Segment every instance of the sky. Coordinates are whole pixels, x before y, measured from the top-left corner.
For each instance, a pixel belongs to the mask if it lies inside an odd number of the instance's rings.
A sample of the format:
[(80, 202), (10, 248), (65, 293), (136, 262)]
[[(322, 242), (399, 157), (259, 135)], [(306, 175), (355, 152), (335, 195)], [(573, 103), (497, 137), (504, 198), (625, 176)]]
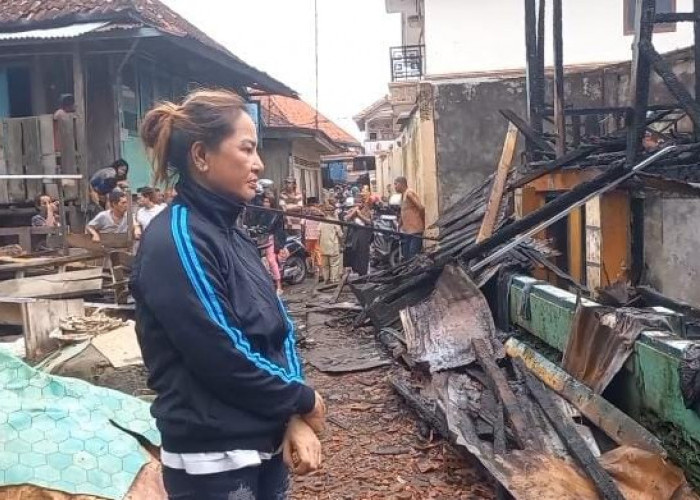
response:
[[(387, 93), (390, 78), (389, 47), (401, 44), (401, 29), (398, 15), (385, 13), (385, 0), (317, 0), (319, 24), (319, 111), (360, 139), (360, 134), (351, 117)], [(301, 97), (311, 105), (315, 104), (314, 0), (163, 0), (166, 4), (246, 62), (278, 79), (300, 93)]]

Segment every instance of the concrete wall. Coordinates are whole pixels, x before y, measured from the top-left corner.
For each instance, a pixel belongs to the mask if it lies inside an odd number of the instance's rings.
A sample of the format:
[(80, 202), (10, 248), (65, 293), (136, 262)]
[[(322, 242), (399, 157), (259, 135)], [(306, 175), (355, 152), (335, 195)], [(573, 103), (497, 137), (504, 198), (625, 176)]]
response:
[(526, 100), (526, 89), (524, 79), (511, 79), (499, 81), (480, 80), (458, 83), (440, 84), (435, 86), (435, 108), (437, 167), (439, 210), (442, 212), (482, 181), (495, 170), (502, 148), (508, 122), (498, 113), (499, 109), (511, 109), (521, 116), (525, 116)]
[[(525, 67), (524, 0), (425, 0), (425, 24), (426, 68), (429, 75), (516, 68)], [(567, 0), (563, 6), (563, 23), (565, 64), (576, 64), (596, 62), (613, 62), (631, 59), (632, 36), (624, 33), (623, 0)], [(657, 33), (654, 37), (654, 44), (661, 53), (693, 45), (692, 23), (679, 23), (673, 33)], [(552, 39), (551, 2), (547, 2), (546, 64), (552, 65)], [(677, 11), (682, 12), (692, 12), (693, 0), (677, 0)]]
[(645, 223), (644, 230), (645, 246), (644, 251), (645, 257), (646, 277), (649, 283), (664, 294), (700, 307), (700, 259), (697, 252), (700, 247), (700, 233), (695, 228), (697, 222), (700, 218), (700, 200), (649, 196), (645, 199)]
[(289, 160), (291, 153), (291, 143), (285, 140), (269, 139), (264, 139), (260, 153), (262, 159), (265, 167), (262, 177), (274, 181), (274, 186), (276, 191), (281, 189), (283, 180), (289, 176)]

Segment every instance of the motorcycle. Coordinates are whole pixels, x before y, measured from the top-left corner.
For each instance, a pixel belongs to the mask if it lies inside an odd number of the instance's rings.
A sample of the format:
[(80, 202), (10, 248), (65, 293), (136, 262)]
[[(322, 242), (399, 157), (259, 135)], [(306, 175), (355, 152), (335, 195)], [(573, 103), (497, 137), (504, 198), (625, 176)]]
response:
[[(307, 263), (308, 254), (304, 246), (300, 236), (287, 236), (285, 244), (283, 248), (279, 253), (282, 257), (278, 259), (279, 266), (282, 279), (287, 284), (297, 285), (302, 283), (306, 280), (308, 273)], [(256, 243), (264, 266), (269, 271), (266, 255), (267, 248), (273, 244), (270, 240), (269, 233), (265, 230), (257, 226), (252, 226), (247, 228), (248, 233), (251, 238)]]
[[(394, 235), (385, 233), (375, 232), (372, 241), (370, 249), (370, 264), (372, 268), (379, 270), (393, 267), (399, 264), (401, 260), (401, 237), (397, 234)], [(387, 205), (381, 205), (375, 208), (376, 219), (373, 222), (373, 227), (380, 229), (386, 229), (398, 232), (398, 212), (396, 207), (389, 204)]]

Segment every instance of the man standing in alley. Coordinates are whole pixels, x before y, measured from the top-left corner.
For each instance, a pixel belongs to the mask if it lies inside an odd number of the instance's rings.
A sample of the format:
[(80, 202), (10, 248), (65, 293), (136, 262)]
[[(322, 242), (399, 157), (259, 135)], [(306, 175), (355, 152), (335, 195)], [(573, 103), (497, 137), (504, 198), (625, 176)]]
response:
[(406, 177), (396, 177), (394, 184), (395, 191), (402, 195), (402, 200), (399, 229), (403, 233), (401, 245), (402, 255), (403, 259), (408, 260), (420, 253), (422, 246), (422, 236), (425, 229), (425, 208), (415, 191), (409, 189)]
[(158, 204), (156, 189), (147, 186), (141, 189), (139, 193), (138, 202), (139, 207), (136, 213), (134, 227), (134, 235), (135, 239), (139, 239), (155, 216), (159, 214), (167, 206), (164, 204)]

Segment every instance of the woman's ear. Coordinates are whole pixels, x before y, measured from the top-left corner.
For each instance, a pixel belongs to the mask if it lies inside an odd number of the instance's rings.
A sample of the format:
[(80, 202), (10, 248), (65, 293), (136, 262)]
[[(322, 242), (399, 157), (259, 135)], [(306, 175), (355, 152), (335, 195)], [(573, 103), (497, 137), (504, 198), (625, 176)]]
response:
[(206, 173), (209, 169), (206, 159), (206, 148), (202, 142), (195, 142), (192, 146), (190, 151), (191, 155), (191, 163), (196, 172), (202, 173)]

